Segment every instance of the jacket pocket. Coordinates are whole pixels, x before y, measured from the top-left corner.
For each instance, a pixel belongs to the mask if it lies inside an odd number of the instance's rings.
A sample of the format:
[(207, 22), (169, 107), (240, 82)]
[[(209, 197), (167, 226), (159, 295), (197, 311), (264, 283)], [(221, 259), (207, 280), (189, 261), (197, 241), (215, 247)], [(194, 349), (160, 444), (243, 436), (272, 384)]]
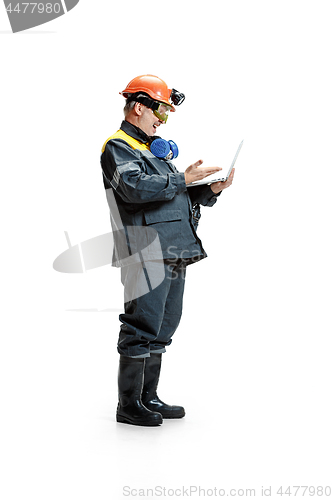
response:
[(178, 209), (168, 210), (160, 210), (152, 210), (144, 211), (144, 219), (147, 226), (156, 230), (158, 235), (163, 255), (163, 258), (172, 258), (176, 255), (177, 256), (182, 250), (184, 243), (182, 234), (184, 230), (182, 216), (182, 211)]
[(160, 210), (156, 211), (144, 211), (144, 216), (146, 224), (149, 225), (157, 223), (160, 223), (176, 221), (181, 221), (182, 217), (181, 216), (181, 210)]

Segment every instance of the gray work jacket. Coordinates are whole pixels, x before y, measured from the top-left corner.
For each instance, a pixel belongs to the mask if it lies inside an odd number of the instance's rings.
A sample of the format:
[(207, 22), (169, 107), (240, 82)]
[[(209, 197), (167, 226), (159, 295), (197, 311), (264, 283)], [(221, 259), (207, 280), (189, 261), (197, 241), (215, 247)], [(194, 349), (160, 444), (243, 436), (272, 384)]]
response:
[(200, 215), (198, 209), (199, 205), (212, 206), (216, 203), (217, 197), (208, 185), (186, 188), (184, 173), (179, 173), (172, 162), (155, 157), (150, 151), (148, 136), (142, 131), (128, 122), (123, 121), (119, 130), (106, 141), (102, 149), (101, 162), (105, 189), (110, 210), (111, 223), (114, 237), (114, 251), (113, 266), (120, 267), (134, 261), (145, 249), (145, 258), (152, 260), (161, 259), (165, 260), (184, 259), (190, 264), (207, 256), (196, 233), (196, 229)]

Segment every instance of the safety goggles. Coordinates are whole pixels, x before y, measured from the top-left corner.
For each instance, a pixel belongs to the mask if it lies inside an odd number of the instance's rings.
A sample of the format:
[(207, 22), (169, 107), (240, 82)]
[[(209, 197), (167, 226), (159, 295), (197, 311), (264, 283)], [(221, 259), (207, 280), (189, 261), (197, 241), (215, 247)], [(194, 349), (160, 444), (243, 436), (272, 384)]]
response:
[(151, 108), (155, 116), (164, 123), (166, 123), (168, 118), (168, 114), (172, 107), (163, 103), (161, 103), (154, 101), (153, 107)]
[(168, 116), (169, 111), (172, 110), (172, 105), (167, 105), (167, 104), (156, 101), (145, 95), (137, 95), (129, 96), (128, 100), (134, 100), (143, 104), (152, 110), (156, 117), (164, 123), (166, 123)]
[[(134, 100), (143, 104), (152, 110), (156, 117), (162, 121), (163, 123), (167, 123), (168, 115), (169, 111), (174, 110), (173, 105), (169, 105), (152, 99), (145, 94), (139, 94), (132, 94), (127, 98), (127, 102)], [(173, 104), (177, 106), (181, 104), (185, 100), (185, 95), (181, 93), (174, 89), (173, 88), (170, 95), (170, 99)]]

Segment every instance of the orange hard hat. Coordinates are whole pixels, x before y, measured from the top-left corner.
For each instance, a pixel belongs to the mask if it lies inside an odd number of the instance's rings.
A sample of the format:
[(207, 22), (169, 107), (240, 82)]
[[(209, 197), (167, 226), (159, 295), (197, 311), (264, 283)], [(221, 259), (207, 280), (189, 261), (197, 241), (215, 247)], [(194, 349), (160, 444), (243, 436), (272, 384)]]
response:
[(153, 99), (157, 101), (161, 102), (170, 106), (172, 111), (176, 111), (173, 105), (170, 101), (170, 98), (172, 91), (163, 80), (156, 76), (152, 75), (141, 75), (131, 80), (127, 86), (120, 94), (127, 98), (130, 94), (134, 94), (139, 92), (143, 92), (149, 95)]

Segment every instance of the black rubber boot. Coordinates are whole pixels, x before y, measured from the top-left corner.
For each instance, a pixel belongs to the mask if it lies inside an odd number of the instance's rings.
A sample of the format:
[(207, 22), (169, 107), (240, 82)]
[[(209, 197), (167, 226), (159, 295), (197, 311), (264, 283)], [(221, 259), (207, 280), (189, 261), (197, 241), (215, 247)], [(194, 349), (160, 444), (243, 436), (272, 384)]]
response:
[(149, 410), (159, 412), (165, 419), (178, 418), (184, 417), (185, 411), (183, 407), (179, 406), (171, 406), (166, 404), (160, 400), (156, 393), (159, 380), (161, 366), (162, 354), (158, 353), (155, 354), (151, 353), (149, 358), (146, 358), (144, 377), (144, 384), (142, 394), (142, 402)]
[(117, 409), (116, 418), (117, 422), (143, 426), (159, 426), (163, 421), (161, 414), (157, 412), (151, 411), (142, 404), (141, 397), (143, 382), (145, 358), (133, 358), (121, 355), (119, 364), (118, 381), (119, 401)]

